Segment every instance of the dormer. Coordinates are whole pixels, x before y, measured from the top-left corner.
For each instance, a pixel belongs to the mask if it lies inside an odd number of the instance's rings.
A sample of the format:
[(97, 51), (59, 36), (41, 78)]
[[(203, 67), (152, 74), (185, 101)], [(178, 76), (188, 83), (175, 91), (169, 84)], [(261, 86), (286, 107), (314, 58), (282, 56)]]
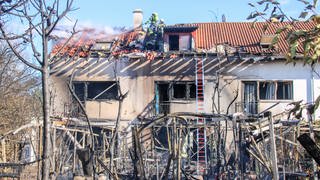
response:
[(191, 51), (193, 48), (194, 50), (194, 41), (192, 36), (192, 32), (194, 32), (198, 27), (193, 26), (175, 25), (173, 26), (168, 26), (164, 28), (164, 50), (165, 52), (170, 51)]
[(111, 51), (111, 46), (112, 48), (113, 41), (96, 41), (95, 45), (94, 43), (93, 46), (91, 48), (92, 51), (107, 51), (107, 52)]
[(107, 57), (111, 51), (112, 49), (113, 41), (96, 41), (95, 44), (93, 44), (90, 50), (90, 57)]
[(272, 44), (272, 42), (275, 37), (275, 35), (271, 34), (262, 34), (261, 37), (260, 41), (260, 45), (262, 49), (266, 49), (270, 48), (270, 47)]

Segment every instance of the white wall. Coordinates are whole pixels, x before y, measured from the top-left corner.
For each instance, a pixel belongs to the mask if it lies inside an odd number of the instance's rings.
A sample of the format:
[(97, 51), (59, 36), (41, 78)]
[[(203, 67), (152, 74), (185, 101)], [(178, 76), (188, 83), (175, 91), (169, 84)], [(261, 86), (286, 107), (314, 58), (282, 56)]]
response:
[[(303, 63), (299, 62), (295, 65), (291, 64), (287, 64), (283, 61), (273, 61), (269, 62), (263, 61), (258, 61), (248, 65), (243, 65), (239, 68), (235, 69), (230, 73), (237, 75), (240, 80), (253, 80), (251, 81), (260, 80), (262, 81), (267, 80), (288, 80), (293, 81), (293, 101), (303, 100), (304, 103), (310, 103), (314, 101), (320, 93), (320, 80), (318, 76), (313, 72), (311, 67), (307, 65), (304, 66)], [(280, 113), (284, 110), (288, 103), (293, 102), (286, 100), (281, 100), (279, 105), (272, 110), (276, 113)], [(261, 101), (259, 105), (259, 110), (262, 111), (273, 104), (280, 100), (267, 100), (268, 101)], [(320, 71), (320, 66), (316, 65), (314, 69), (319, 73)], [(319, 109), (315, 117), (319, 117)]]
[[(52, 90), (56, 94), (55, 111), (55, 115), (61, 115), (64, 110), (63, 106), (71, 101), (66, 84), (68, 77), (75, 67), (82, 67), (81, 73), (76, 76), (74, 80), (83, 81), (114, 81), (114, 69), (116, 69), (117, 75), (120, 80), (121, 89), (123, 93), (129, 92), (123, 103), (122, 114), (122, 119), (125, 123), (132, 120), (138, 116), (143, 116), (148, 114), (148, 109), (154, 98), (154, 85), (156, 81), (194, 81), (195, 76), (194, 72), (195, 62), (192, 58), (176, 58), (178, 59), (152, 60), (154, 61), (138, 60), (116, 60), (118, 61), (103, 59), (82, 59), (75, 62), (67, 62), (59, 64), (60, 68), (51, 76)], [(221, 73), (220, 88), (226, 85), (221, 93), (221, 113), (226, 113), (227, 107), (236, 94), (236, 90), (240, 88), (240, 94), (236, 102), (240, 102), (242, 97), (241, 82), (245, 80), (293, 80), (294, 98), (295, 101), (303, 99), (306, 102), (312, 102), (320, 93), (320, 81), (319, 77), (312, 73), (311, 68), (300, 63), (295, 66), (288, 64), (284, 61), (257, 61), (252, 63), (222, 60), (220, 66), (225, 69)], [(97, 119), (115, 119), (117, 114), (118, 106), (118, 102), (113, 100), (104, 102), (92, 101), (86, 102), (87, 111), (90, 118)], [(219, 67), (217, 59), (213, 58), (207, 58), (204, 63), (205, 71), (205, 112), (212, 113), (212, 97), (214, 90), (215, 75)], [(195, 101), (190, 101), (185, 104), (173, 103), (171, 108), (172, 112), (187, 111), (196, 112)], [(276, 113), (282, 112), (286, 106), (291, 101), (285, 100), (273, 109)], [(260, 103), (259, 107), (260, 112), (273, 104), (278, 101), (265, 101)], [(230, 109), (229, 113), (234, 112), (235, 108), (233, 104)], [(315, 69), (320, 72), (319, 64)]]

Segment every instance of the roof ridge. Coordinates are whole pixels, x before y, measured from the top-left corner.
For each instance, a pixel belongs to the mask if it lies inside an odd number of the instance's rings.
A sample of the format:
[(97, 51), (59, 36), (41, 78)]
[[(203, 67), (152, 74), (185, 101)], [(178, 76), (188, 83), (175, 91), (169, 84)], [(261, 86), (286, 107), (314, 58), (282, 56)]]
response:
[[(205, 24), (249, 24), (256, 23), (260, 24), (271, 23), (267, 21), (259, 21), (255, 22), (249, 21), (251, 22), (245, 21), (237, 21), (235, 22), (201, 22), (185, 23), (179, 23), (168, 25), (166, 26), (171, 26), (184, 25), (188, 25)], [(272, 23), (270, 24), (283, 24), (290, 23), (292, 22), (286, 21), (282, 22)], [(293, 23), (311, 23), (313, 22), (303, 21), (297, 21), (295, 22)]]

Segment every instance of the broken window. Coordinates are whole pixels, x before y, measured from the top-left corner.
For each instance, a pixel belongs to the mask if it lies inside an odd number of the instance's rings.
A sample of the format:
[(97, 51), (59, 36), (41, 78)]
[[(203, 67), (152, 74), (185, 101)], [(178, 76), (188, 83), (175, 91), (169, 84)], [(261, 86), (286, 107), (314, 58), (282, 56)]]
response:
[(85, 83), (83, 82), (74, 82), (73, 84), (75, 93), (79, 99), (80, 101), (84, 101), (85, 97)]
[(173, 98), (178, 99), (186, 99), (187, 95), (187, 88), (186, 84), (182, 84), (178, 83), (180, 84), (173, 84)]
[(293, 99), (293, 91), (292, 82), (277, 82), (277, 99)]
[(155, 105), (156, 113), (159, 113), (164, 114), (169, 113), (170, 109), (170, 107), (168, 103), (169, 99), (169, 83), (157, 83), (156, 86), (156, 103)]
[(165, 82), (167, 83), (161, 82), (157, 82), (157, 89), (156, 95), (159, 96), (161, 98), (158, 100), (168, 101), (174, 99), (182, 100), (186, 100), (195, 99), (196, 97), (196, 86), (194, 82), (186, 81), (180, 81), (178, 82)]
[(116, 99), (118, 95), (118, 90), (117, 86), (115, 82), (89, 82), (88, 85), (88, 99), (96, 100), (107, 99)]
[(169, 35), (169, 50), (172, 51), (178, 51), (179, 49), (179, 35)]
[(100, 100), (113, 99), (117, 99), (118, 95), (118, 88), (116, 82), (112, 81), (106, 81), (108, 82), (102, 81), (104, 82), (100, 82), (96, 81), (98, 82), (74, 82), (73, 84), (75, 93), (81, 101), (88, 100)]
[(267, 100), (271, 99), (275, 99), (275, 83), (273, 82), (260, 82), (259, 85), (259, 89), (260, 95), (259, 93), (260, 99)]
[(169, 88), (169, 83), (160, 83), (156, 86), (158, 87), (159, 96), (159, 100), (162, 101), (169, 101), (169, 92), (168, 94)]
[(190, 83), (189, 86), (189, 96), (191, 99), (195, 99), (196, 97), (196, 85), (194, 83)]

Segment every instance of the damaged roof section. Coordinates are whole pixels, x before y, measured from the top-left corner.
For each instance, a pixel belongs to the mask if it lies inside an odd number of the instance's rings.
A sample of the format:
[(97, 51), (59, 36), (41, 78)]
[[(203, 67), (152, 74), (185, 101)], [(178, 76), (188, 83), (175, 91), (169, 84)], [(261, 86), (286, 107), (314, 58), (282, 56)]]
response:
[[(278, 43), (272, 46), (272, 40), (278, 29), (289, 25), (293, 26), (291, 30), (310, 30), (315, 26), (315, 22), (296, 22), (293, 24), (286, 22), (280, 23), (258, 22), (234, 22), (212, 23), (201, 23), (179, 24), (167, 26), (158, 22), (155, 27), (151, 27), (146, 29), (140, 28), (134, 29), (114, 35), (98, 34), (91, 29), (86, 29), (61, 49), (66, 39), (62, 39), (53, 47), (52, 54), (59, 53), (59, 56), (72, 56), (76, 55), (79, 57), (107, 57), (111, 54), (117, 58), (124, 55), (141, 58), (142, 56), (148, 60), (152, 60), (157, 57), (164, 58), (164, 53), (168, 55), (183, 53), (218, 53), (222, 46), (235, 49), (237, 52), (255, 55), (267, 54), (282, 55), (286, 53), (288, 49), (288, 44), (285, 39), (288, 32), (281, 32)], [(189, 42), (181, 51), (178, 44)], [(303, 48), (298, 46), (297, 53), (303, 53)], [(177, 46), (177, 48), (171, 48), (167, 46)], [(226, 51), (224, 47), (221, 51)], [(177, 41), (172, 43), (171, 41)]]

